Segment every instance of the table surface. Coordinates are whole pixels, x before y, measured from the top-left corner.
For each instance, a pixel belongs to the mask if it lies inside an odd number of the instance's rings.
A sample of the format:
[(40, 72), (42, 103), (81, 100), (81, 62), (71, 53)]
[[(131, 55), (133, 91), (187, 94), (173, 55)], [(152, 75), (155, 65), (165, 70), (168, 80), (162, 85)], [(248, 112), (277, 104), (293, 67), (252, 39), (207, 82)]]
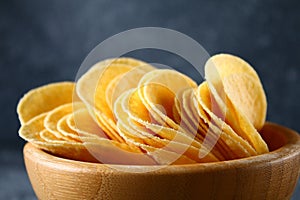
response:
[[(0, 166), (0, 199), (15, 200), (33, 200), (37, 199), (31, 187), (25, 168), (22, 155), (22, 149), (17, 150), (10, 148), (4, 148), (0, 150), (1, 163)], [(300, 182), (298, 181), (297, 187), (291, 200), (296, 200), (300, 199)]]

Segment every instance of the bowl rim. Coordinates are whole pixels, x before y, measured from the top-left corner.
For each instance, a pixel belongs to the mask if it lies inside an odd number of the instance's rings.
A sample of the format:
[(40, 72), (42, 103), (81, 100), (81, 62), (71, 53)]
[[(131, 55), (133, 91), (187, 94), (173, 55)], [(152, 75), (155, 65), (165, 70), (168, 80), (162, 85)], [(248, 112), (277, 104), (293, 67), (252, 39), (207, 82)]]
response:
[[(300, 156), (300, 138), (299, 134), (295, 131), (286, 127), (270, 122), (266, 122), (265, 125), (270, 126), (277, 129), (287, 140), (285, 145), (271, 152), (255, 156), (245, 158), (207, 163), (186, 164), (180, 165), (133, 165), (111, 164), (95, 163), (75, 160), (59, 157), (46, 152), (36, 147), (30, 143), (26, 143), (23, 150), (24, 160), (28, 159), (35, 160), (34, 162), (50, 166), (56, 168), (70, 171), (75, 170), (84, 170), (93, 171), (96, 169), (101, 171), (105, 170), (105, 171), (109, 170), (115, 173), (132, 173), (132, 172), (120, 170), (116, 170), (116, 166), (119, 169), (131, 169), (131, 170), (144, 168), (148, 173), (156, 173), (157, 170), (161, 171), (165, 171), (179, 173), (187, 173), (188, 168), (188, 173), (195, 172), (199, 173), (200, 172), (219, 170), (226, 170), (234, 168), (234, 169), (250, 167), (259, 167), (267, 165), (265, 163), (272, 164), (280, 162), (284, 159), (290, 159), (291, 157)], [(151, 171), (147, 171), (147, 169), (151, 169)]]

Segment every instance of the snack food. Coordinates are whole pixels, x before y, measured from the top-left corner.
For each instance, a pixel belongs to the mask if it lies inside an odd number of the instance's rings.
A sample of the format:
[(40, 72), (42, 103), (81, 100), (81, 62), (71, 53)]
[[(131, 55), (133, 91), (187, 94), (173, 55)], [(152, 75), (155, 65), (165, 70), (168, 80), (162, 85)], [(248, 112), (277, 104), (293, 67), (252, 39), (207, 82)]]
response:
[(266, 98), (259, 77), (251, 66), (238, 57), (226, 54), (220, 54), (209, 59), (205, 67), (206, 73), (206, 80), (198, 86), (192, 79), (174, 70), (158, 69), (142, 61), (130, 58), (121, 58), (104, 60), (95, 65), (79, 79), (77, 83), (65, 82), (46, 85), (28, 92), (19, 102), (17, 110), (21, 124), (19, 133), (22, 138), (44, 150), (62, 157), (85, 161), (121, 164), (157, 165), (170, 164), (180, 164), (221, 161), (257, 155), (268, 152), (268, 147), (258, 132), (265, 122), (266, 110)]

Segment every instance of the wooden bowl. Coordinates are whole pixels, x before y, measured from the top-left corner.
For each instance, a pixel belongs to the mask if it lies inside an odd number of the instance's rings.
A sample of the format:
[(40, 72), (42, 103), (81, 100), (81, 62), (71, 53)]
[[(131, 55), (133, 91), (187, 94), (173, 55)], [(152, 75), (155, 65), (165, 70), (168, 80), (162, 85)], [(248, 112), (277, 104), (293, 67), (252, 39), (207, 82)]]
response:
[(157, 170), (153, 170), (157, 166), (129, 166), (121, 165), (117, 167), (137, 169), (143, 168), (152, 170), (150, 172), (140, 173), (125, 172), (121, 170), (116, 170), (104, 164), (88, 163), (60, 158), (41, 151), (30, 144), (26, 144), (24, 148), (24, 157), (27, 171), (34, 190), (38, 198), (42, 200), (51, 199), (78, 199), (82, 200), (95, 199), (103, 199), (107, 200), (120, 199), (138, 200), (155, 199), (178, 199), (182, 200), (187, 199), (250, 199), (261, 200), (259, 199), (281, 200), (290, 198), (296, 185), (299, 176), (300, 158), (300, 137), (296, 132), (281, 126), (267, 122), (261, 133), (263, 137), (267, 142), (271, 152), (263, 155), (253, 157), (222, 162), (187, 165), (179, 165), (167, 166)]

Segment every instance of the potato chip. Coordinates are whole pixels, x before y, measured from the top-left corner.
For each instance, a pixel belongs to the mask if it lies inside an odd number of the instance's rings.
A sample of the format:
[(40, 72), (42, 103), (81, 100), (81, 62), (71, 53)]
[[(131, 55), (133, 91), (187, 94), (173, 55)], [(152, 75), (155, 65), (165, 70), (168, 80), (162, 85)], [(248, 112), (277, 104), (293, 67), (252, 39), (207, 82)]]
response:
[[(150, 129), (154, 132), (161, 137), (166, 139), (170, 141), (171, 142), (166, 143), (164, 149), (180, 154), (186, 155), (188, 157), (198, 162), (212, 162), (219, 161), (218, 157), (213, 154), (215, 152), (209, 150), (203, 145), (194, 140), (189, 141), (188, 137), (187, 137), (182, 133), (173, 129), (168, 128), (164, 127), (159, 127), (158, 125), (148, 124), (146, 127)], [(220, 158), (223, 159), (222, 155)], [(203, 155), (203, 157), (201, 156), (199, 155)]]
[[(224, 98), (226, 99), (223, 101), (221, 100), (216, 102), (218, 103), (220, 108), (223, 108), (223, 111), (222, 111), (225, 115), (224, 119), (231, 127), (236, 133), (251, 144), (259, 154), (265, 153), (268, 152), (268, 148), (266, 144), (261, 137), (253, 125), (249, 120), (247, 116), (243, 114), (237, 106), (232, 104), (232, 101), (229, 99), (227, 93)], [(213, 97), (217, 97), (218, 95), (215, 91)], [(239, 92), (230, 92), (231, 95)], [(240, 101), (236, 100), (235, 100), (237, 104)], [(241, 85), (236, 83), (235, 83), (235, 85)], [(262, 96), (258, 94), (258, 96), (260, 96), (261, 97)], [(210, 87), (210, 89), (212, 88), (214, 87)], [(251, 82), (251, 80), (248, 81)], [(240, 83), (243, 84), (245, 83)]]
[(80, 136), (87, 137), (92, 137), (96, 136), (104, 138), (108, 138), (105, 133), (98, 125), (94, 120), (89, 113), (87, 109), (83, 108), (85, 109), (81, 109), (77, 110), (71, 114), (67, 115), (66, 120), (66, 122), (69, 128), (75, 132), (77, 132)]
[(40, 114), (50, 111), (56, 107), (67, 103), (71, 103), (72, 101), (74, 87), (74, 83), (70, 82), (57, 82), (59, 83), (54, 83), (42, 86), (32, 90), (25, 94), (23, 98), (19, 102), (17, 107), (17, 111), (21, 124), (24, 124), (32, 118)]
[[(133, 137), (134, 142), (133, 143), (137, 146), (141, 147), (144, 150), (159, 164), (171, 164), (169, 163), (177, 164), (181, 164), (196, 163), (195, 159), (199, 161), (200, 159), (197, 157), (199, 149), (197, 149), (194, 147), (189, 147), (184, 144), (174, 142), (170, 145), (170, 141), (153, 136), (150, 140), (144, 139), (146, 137), (142, 136), (140, 137)], [(217, 161), (217, 159), (210, 160), (212, 159), (210, 157), (209, 162)], [(203, 162), (208, 161), (207, 157), (206, 160), (202, 159), (201, 161)], [(122, 132), (124, 132), (124, 128), (123, 129), (121, 125)], [(140, 139), (143, 137), (144, 141)], [(191, 159), (193, 156), (195, 160)], [(120, 128), (120, 124), (118, 123), (118, 124)]]
[[(92, 162), (98, 162), (86, 149), (82, 143), (74, 142), (59, 140), (55, 136), (47, 134), (44, 125), (44, 120), (48, 113), (43, 113), (34, 117), (21, 126), (19, 133), (20, 137), (31, 143), (37, 147), (61, 157), (77, 160)], [(39, 136), (41, 132), (44, 138), (47, 137), (48, 142)]]
[[(180, 127), (176, 123), (175, 116), (173, 116), (173, 111), (176, 109), (174, 103), (174, 97), (181, 91), (185, 89), (197, 86), (195, 82), (191, 79), (184, 75), (178, 72), (172, 70), (162, 69), (159, 70), (155, 70), (148, 73), (143, 76), (139, 83), (138, 88), (139, 95), (145, 106), (152, 113), (152, 111), (157, 114), (163, 121), (163, 122), (157, 117), (155, 118), (159, 123), (165, 123), (171, 127), (177, 129)], [(155, 114), (152, 115), (155, 117)], [(163, 105), (160, 103), (164, 103)]]
[(237, 73), (226, 77), (223, 79), (223, 83), (226, 95), (231, 102), (234, 107), (235, 112), (240, 112), (247, 117), (249, 121), (257, 130), (261, 129), (265, 121), (266, 111), (266, 97), (263, 89), (260, 82), (251, 76), (245, 73)]
[(126, 73), (118, 76), (111, 81), (108, 86), (106, 90), (106, 100), (112, 111), (113, 109), (113, 105), (117, 98), (124, 92), (136, 87), (138, 85), (139, 81), (146, 73), (151, 71), (155, 69), (155, 68), (149, 65), (142, 65), (136, 67), (132, 69)]
[[(213, 146), (211, 150), (211, 153), (215, 155), (219, 160), (224, 160), (224, 156), (220, 153), (217, 147), (218, 145), (214, 146), (214, 142), (212, 141), (216, 141), (218, 138), (211, 139), (213, 135), (210, 136), (205, 138), (207, 131), (206, 132), (207, 128), (200, 124), (203, 124), (202, 120), (197, 114), (193, 114), (194, 112), (197, 113), (196, 108), (193, 104), (192, 99), (193, 101), (192, 93), (193, 95), (193, 90), (191, 89), (187, 89), (180, 94), (179, 98), (178, 98), (181, 105), (182, 109), (181, 117), (183, 121), (184, 122), (179, 125), (189, 128), (192, 134), (192, 136), (196, 141), (200, 142), (202, 146), (206, 146), (210, 148)], [(209, 153), (210, 149), (207, 149)], [(205, 127), (206, 129), (202, 128)], [(203, 142), (204, 140), (205, 139), (205, 142)]]
[(122, 141), (118, 134), (117, 134), (114, 120), (113, 115), (110, 109), (107, 104), (105, 97), (105, 90), (111, 79), (130, 70), (133, 67), (125, 65), (108, 65), (110, 66), (101, 65), (101, 61), (100, 64), (98, 64), (93, 67), (85, 74), (79, 79), (78, 84), (77, 91), (79, 95), (83, 102), (87, 105), (89, 110), (101, 128), (113, 139), (120, 141)]
[(67, 118), (71, 115), (73, 114), (68, 114), (64, 116), (57, 122), (57, 131), (59, 131), (62, 135), (67, 137), (68, 138), (72, 138), (72, 139), (80, 142), (82, 136), (79, 135), (78, 132), (75, 131), (70, 128), (67, 123)]
[[(47, 112), (34, 118), (21, 127), (20, 132), (20, 136), (26, 140), (32, 142), (36, 146), (51, 153), (53, 153), (62, 157), (84, 161), (99, 162), (86, 150), (85, 145), (97, 147), (98, 150), (106, 150), (108, 149), (120, 152), (116, 154), (111, 158), (119, 158), (120, 154), (124, 149), (133, 151), (127, 144), (121, 144), (111, 141), (105, 139), (99, 140), (94, 137), (90, 137), (86, 139), (88, 144), (85, 143), (66, 141), (62, 139), (58, 138), (53, 134), (45, 129), (44, 124), (44, 120), (47, 116)], [(139, 163), (145, 163), (156, 164), (152, 159), (148, 157), (146, 163), (144, 157), (133, 155), (137, 157), (136, 160), (140, 160)], [(122, 150), (117, 150), (116, 146), (122, 146)], [(124, 152), (120, 155), (124, 156)], [(41, 134), (44, 137), (40, 137)], [(127, 160), (131, 162), (133, 160)], [(126, 159), (125, 160), (129, 158), (127, 156)]]
[(115, 101), (116, 100), (113, 100), (114, 89), (117, 88), (118, 83), (119, 83), (123, 76), (123, 74), (120, 75), (116, 76), (115, 78), (111, 80), (107, 87), (106, 92), (105, 90), (106, 94), (105, 96), (106, 100), (106, 101), (111, 111), (112, 109), (113, 111), (113, 105)]
[[(77, 85), (76, 89), (79, 96), (86, 104), (96, 108), (103, 112), (108, 118), (112, 118), (111, 112), (106, 106), (107, 104), (105, 96), (105, 91), (112, 79), (127, 72), (135, 67), (139, 66), (148, 65), (141, 61), (135, 59), (127, 58), (120, 58), (118, 59), (110, 59), (102, 61), (96, 64), (86, 73), (79, 79)], [(101, 105), (105, 105), (104, 109)]]
[[(209, 128), (211, 128), (214, 133), (219, 135), (220, 139), (233, 151), (231, 152), (237, 155), (235, 156), (242, 157), (247, 157), (251, 155), (257, 155), (256, 151), (255, 151), (251, 145), (249, 145), (248, 141), (243, 139), (232, 130), (231, 127), (219, 118), (213, 113), (212, 113), (210, 109), (212, 106), (211, 104), (212, 98), (210, 94), (208, 86), (206, 82), (203, 82), (199, 87), (197, 91), (197, 98), (199, 103), (202, 107), (205, 112), (210, 116), (211, 120), (203, 118), (208, 124), (209, 122)], [(218, 132), (217, 129), (221, 129)], [(200, 116), (203, 117), (205, 116)], [(216, 126), (213, 125), (215, 124)]]
[(72, 137), (66, 136), (59, 131), (57, 125), (60, 119), (69, 114), (73, 112), (73, 110), (84, 108), (84, 104), (80, 102), (76, 102), (78, 103), (71, 103), (62, 105), (56, 108), (49, 112), (44, 120), (44, 125), (46, 129), (57, 137), (65, 140), (74, 140)]
[(66, 141), (60, 138), (58, 138), (53, 134), (46, 129), (45, 129), (40, 132), (40, 136), (45, 142), (50, 143), (62, 143), (62, 144)]
[(40, 132), (45, 129), (44, 126), (44, 119), (46, 118), (47, 114), (48, 113), (43, 113), (41, 114), (36, 116), (31, 119), (24, 124), (23, 124), (19, 130), (19, 136), (25, 140), (30, 142), (39, 141), (43, 141), (43, 140), (40, 136)]
[[(196, 89), (195, 97), (196, 95), (197, 102), (193, 104), (196, 106), (198, 114), (201, 119), (200, 121), (200, 125), (203, 129), (199, 132), (202, 136), (203, 134), (204, 139), (203, 143), (211, 144), (212, 146), (210, 147), (213, 147), (217, 149), (226, 159), (226, 160), (235, 158), (237, 157), (232, 151), (228, 144), (232, 140), (225, 138), (229, 137), (225, 135), (224, 126), (222, 119), (218, 118), (218, 116), (214, 115), (215, 116), (210, 116), (215, 113), (210, 111), (211, 107), (209, 107), (212, 103), (208, 98), (206, 99), (210, 102), (204, 101), (204, 102), (209, 104), (207, 105), (203, 104), (203, 102), (200, 102), (199, 99), (198, 94)], [(241, 154), (245, 155), (249, 155), (249, 154), (243, 147), (241, 151), (242, 152)], [(214, 122), (214, 119), (218, 119), (219, 124)], [(235, 144), (232, 145), (235, 146)]]
[(144, 62), (133, 59), (125, 58), (121, 58), (119, 59), (115, 59), (107, 60), (100, 62), (95, 65), (86, 73), (79, 79), (77, 86), (77, 91), (79, 96), (82, 100), (88, 107), (89, 110), (98, 124), (106, 133), (111, 138), (117, 141), (123, 142), (124, 140), (119, 136), (117, 132), (116, 123), (112, 112), (108, 101), (107, 103), (107, 98), (104, 98), (107, 92), (106, 91), (111, 81), (114, 78), (124, 74), (129, 71), (136, 67), (141, 66), (150, 66)]
[[(145, 129), (142, 131), (142, 128), (138, 128), (138, 125), (134, 126), (130, 123), (130, 115), (127, 113), (131, 113), (128, 103), (130, 100), (131, 95), (136, 91), (132, 90), (124, 94), (116, 101), (115, 106), (116, 107), (115, 112), (118, 119), (118, 125), (122, 125), (120, 129), (127, 129), (127, 132), (135, 134), (129, 138), (133, 139), (137, 145), (146, 144), (156, 148), (167, 148), (164, 150), (168, 150), (179, 154), (183, 154), (190, 158), (199, 162), (208, 162), (219, 161), (216, 157), (207, 151), (205, 147), (201, 147), (201, 144), (197, 142), (191, 138), (187, 137), (185, 134), (170, 128), (168, 128), (158, 125), (149, 123), (138, 118), (134, 119), (138, 122), (148, 129)], [(198, 151), (206, 152), (207, 156), (203, 158), (199, 158), (198, 153), (201, 153)], [(161, 138), (159, 138), (149, 132), (150, 130)], [(135, 116), (138, 114), (136, 113), (131, 116)], [(125, 132), (125, 136), (129, 134)], [(150, 142), (147, 138), (151, 138)], [(138, 130), (137, 132), (134, 130)], [(188, 145), (192, 144), (192, 146)]]
[[(108, 145), (98, 142), (100, 143), (91, 142), (93, 143), (87, 142), (85, 144), (93, 153), (97, 157), (101, 158), (101, 160), (104, 160), (104, 163), (130, 164), (148, 165), (159, 164), (169, 164), (170, 162), (174, 162), (179, 164), (196, 163), (196, 162), (183, 155), (179, 155), (173, 152), (168, 151), (149, 146), (150, 145), (141, 145), (142, 149), (146, 151), (148, 154), (134, 153), (127, 151), (121, 151), (119, 147), (114, 149), (107, 140)], [(159, 151), (159, 155), (157, 157), (157, 151)], [(96, 143), (99, 146), (95, 146)], [(101, 148), (101, 150), (98, 149)]]
[(207, 162), (215, 162), (246, 157), (268, 152), (268, 148), (256, 129), (260, 129), (265, 122), (266, 108), (266, 101), (265, 94), (258, 76), (252, 67), (240, 58), (231, 55), (221, 54), (209, 59), (205, 66), (207, 81), (198, 86), (192, 79), (174, 70), (158, 69), (142, 61), (129, 58), (107, 59), (96, 64), (79, 79), (76, 88), (77, 94), (73, 93), (74, 83), (66, 82), (51, 84), (32, 90), (20, 100), (17, 110), (21, 123), (19, 135), (39, 148), (55, 155), (70, 159), (111, 164), (131, 164), (146, 165), (187, 164)]
[[(164, 126), (158, 126), (157, 123), (153, 122), (150, 115), (151, 115), (143, 103), (139, 98), (137, 91), (139, 89), (136, 89), (124, 96), (124, 100), (120, 99), (123, 106), (123, 109), (125, 109), (124, 115), (125, 113), (129, 116), (128, 117), (142, 125), (146, 127), (146, 128), (157, 127), (155, 130), (160, 129), (160, 130), (164, 128)], [(183, 143), (187, 143), (189, 142), (187, 141), (192, 141), (192, 138), (188, 138), (185, 135), (181, 138), (187, 138), (188, 140), (181, 139)], [(115, 113), (118, 113), (117, 109)], [(158, 134), (156, 131), (154, 133)]]
[(191, 102), (192, 103), (191, 99), (192, 99), (191, 95), (193, 94), (193, 89), (188, 89), (184, 91), (183, 92), (181, 95), (182, 97), (180, 99), (182, 110), (183, 117), (182, 115), (182, 117), (185, 122), (186, 120), (186, 123), (191, 131), (194, 137), (199, 136), (200, 136), (199, 140), (203, 141), (203, 137), (198, 134), (197, 134), (199, 127), (200, 129), (199, 125), (201, 118), (198, 116), (194, 116), (193, 112), (197, 112), (192, 110), (197, 108), (193, 107), (192, 106)]
[(93, 113), (95, 113), (96, 121), (97, 121), (99, 126), (103, 129), (106, 134), (110, 139), (120, 142), (124, 142), (124, 140), (119, 134), (117, 131), (117, 129), (114, 121), (111, 121), (109, 120), (103, 115), (98, 111), (97, 110)]
[[(125, 94), (124, 95), (122, 100), (122, 98), (117, 101), (116, 104), (118, 103), (122, 104), (124, 110), (123, 111), (123, 116), (119, 113), (121, 113), (121, 109), (119, 110), (115, 110), (115, 112), (118, 116), (119, 120), (125, 119), (124, 120), (124, 122), (128, 118), (144, 126), (145, 128), (152, 129), (153, 132), (159, 135), (159, 131), (163, 130), (167, 130), (167, 127), (165, 127), (156, 123), (153, 123), (153, 119), (152, 121), (148, 110), (147, 109), (139, 98), (137, 93), (137, 89)], [(178, 142), (189, 144), (193, 142), (193, 138), (187, 136), (183, 133), (180, 134), (181, 137), (178, 136)], [(167, 134), (170, 138), (167, 139), (172, 140), (175, 138)], [(171, 130), (170, 127), (169, 130)]]
[[(185, 91), (184, 91), (182, 95), (183, 95), (182, 102), (183, 112), (186, 113), (187, 123), (190, 123), (190, 126), (194, 132), (193, 133), (194, 136), (196, 140), (202, 143), (202, 145), (207, 147), (207, 151), (211, 151), (219, 160), (225, 160), (226, 156), (223, 156), (227, 154), (224, 152), (224, 148), (221, 148), (222, 142), (217, 140), (220, 139), (214, 135), (216, 134), (210, 134), (209, 129), (207, 125), (203, 120), (197, 113), (198, 103), (196, 108), (193, 102), (195, 98), (193, 89), (189, 89)], [(215, 141), (219, 141), (216, 143), (215, 145)]]
[(143, 76), (144, 77), (140, 80), (138, 88), (149, 83), (155, 83), (164, 85), (174, 93), (176, 94), (180, 91), (184, 89), (197, 87), (197, 84), (190, 78), (183, 74), (173, 70), (165, 69), (157, 69), (146, 74)]
[(129, 90), (121, 95), (116, 101), (114, 107), (114, 112), (118, 121), (117, 125), (118, 125), (119, 130), (120, 134), (123, 134), (123, 137), (127, 140), (132, 140), (136, 143), (142, 143), (154, 145), (156, 147), (160, 147), (164, 146), (162, 140), (158, 137), (150, 133), (146, 128), (142, 126), (137, 123), (132, 122), (132, 120), (129, 115), (128, 104), (128, 99), (132, 93), (133, 90)]
[(95, 107), (106, 117), (110, 120), (114, 121), (114, 117), (113, 114), (109, 108), (108, 104), (107, 104), (105, 96), (105, 92), (107, 87), (112, 79), (117, 76), (123, 74), (124, 74), (132, 69), (132, 67), (131, 66), (123, 65), (110, 65), (110, 66), (104, 69), (99, 79), (97, 85), (98, 83), (95, 93)]
[[(262, 85), (258, 76), (254, 69), (246, 62), (242, 59), (236, 56), (231, 55), (227, 54), (219, 54), (210, 58), (207, 62), (205, 66), (205, 75), (208, 81), (212, 83), (219, 93), (223, 89), (230, 100), (236, 103), (244, 102), (236, 105), (239, 109), (248, 119), (254, 126), (258, 130), (260, 130), (264, 124), (266, 116), (267, 107), (266, 98)], [(245, 103), (243, 100), (245, 95), (249, 95), (255, 93), (257, 93), (256, 98), (250, 98), (255, 101), (254, 105), (248, 105), (249, 101)], [(247, 74), (246, 76), (251, 79), (252, 86), (250, 87), (249, 83), (247, 78), (238, 78), (238, 75), (233, 74)], [(241, 93), (244, 95), (235, 95), (236, 91)], [(252, 106), (250, 110), (249, 106)], [(244, 87), (246, 85), (249, 87)]]

